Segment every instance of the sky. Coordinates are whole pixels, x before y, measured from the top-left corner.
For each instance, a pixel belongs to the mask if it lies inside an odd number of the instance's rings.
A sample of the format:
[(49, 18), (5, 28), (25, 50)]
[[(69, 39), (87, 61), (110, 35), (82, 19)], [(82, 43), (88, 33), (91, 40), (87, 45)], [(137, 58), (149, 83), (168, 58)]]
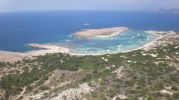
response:
[(174, 9), (179, 9), (179, 0), (0, 0), (0, 12), (13, 11), (24, 11), (49, 10), (138, 10), (151, 11), (155, 11), (159, 9), (171, 9), (176, 8)]

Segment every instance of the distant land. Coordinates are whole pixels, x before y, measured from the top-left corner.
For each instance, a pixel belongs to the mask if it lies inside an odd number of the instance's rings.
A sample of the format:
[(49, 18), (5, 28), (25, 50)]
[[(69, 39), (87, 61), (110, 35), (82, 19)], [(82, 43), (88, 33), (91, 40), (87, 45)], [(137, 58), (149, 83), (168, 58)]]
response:
[(161, 12), (166, 12), (175, 13), (179, 13), (179, 8), (164, 9), (162, 8), (158, 10)]

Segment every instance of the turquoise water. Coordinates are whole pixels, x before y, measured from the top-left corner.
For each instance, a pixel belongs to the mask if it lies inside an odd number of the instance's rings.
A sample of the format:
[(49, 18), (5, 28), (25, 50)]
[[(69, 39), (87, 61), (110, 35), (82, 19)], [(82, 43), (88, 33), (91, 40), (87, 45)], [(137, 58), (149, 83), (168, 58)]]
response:
[(126, 52), (124, 51), (135, 49), (145, 44), (146, 43), (151, 41), (157, 38), (157, 36), (145, 33), (146, 32), (134, 30), (129, 29), (128, 31), (123, 32), (116, 36), (112, 37), (102, 38), (84, 39), (79, 39), (72, 37), (70, 38), (66, 41), (60, 43), (60, 44), (67, 45), (68, 45), (69, 48), (71, 48), (71, 52), (75, 54), (104, 54), (109, 53)]
[[(49, 43), (68, 46), (67, 47), (71, 48), (73, 53), (86, 53), (88, 54), (93, 53), (97, 53), (116, 52), (129, 50), (137, 48), (145, 43), (150, 41), (155, 38), (155, 37), (145, 33), (142, 31), (150, 30), (175, 31), (179, 31), (179, 14), (173, 13), (140, 12), (104, 11), (51, 11), (47, 12), (46, 11), (42, 12), (18, 12), (0, 13), (0, 50), (3, 50), (17, 52), (25, 52), (33, 49), (25, 46), (26, 44), (31, 43)], [(120, 27), (120, 26), (124, 27), (128, 27), (130, 30), (123, 33), (115, 37), (109, 38), (85, 40), (83, 39), (77, 39), (72, 36), (73, 33), (79, 31), (83, 29), (114, 27)]]

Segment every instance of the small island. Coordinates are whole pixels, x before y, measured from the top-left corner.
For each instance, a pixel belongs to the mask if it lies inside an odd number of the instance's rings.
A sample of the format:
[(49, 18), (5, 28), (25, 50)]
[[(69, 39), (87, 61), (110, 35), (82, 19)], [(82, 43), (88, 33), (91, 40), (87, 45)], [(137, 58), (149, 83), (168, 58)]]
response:
[(78, 32), (74, 33), (75, 36), (81, 38), (87, 38), (102, 37), (109, 37), (118, 35), (123, 32), (128, 30), (128, 28), (124, 27), (112, 27), (114, 28), (109, 28), (95, 29), (85, 29)]

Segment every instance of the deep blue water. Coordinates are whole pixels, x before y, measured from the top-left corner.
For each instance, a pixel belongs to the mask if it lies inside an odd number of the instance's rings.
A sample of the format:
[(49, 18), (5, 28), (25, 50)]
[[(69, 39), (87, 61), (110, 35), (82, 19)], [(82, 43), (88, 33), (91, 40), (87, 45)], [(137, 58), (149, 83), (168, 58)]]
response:
[[(141, 35), (138, 41), (134, 40), (132, 41), (140, 42), (142, 38), (144, 40), (140, 43), (147, 42), (148, 37), (151, 38), (150, 36), (144, 36), (145, 34), (142, 35), (140, 30), (157, 30), (168, 31), (172, 30), (175, 31), (179, 31), (179, 14), (174, 13), (170, 13), (142, 12), (133, 12), (111, 11), (51, 11), (47, 12), (18, 12), (0, 13), (0, 50), (15, 51), (19, 51), (23, 52), (31, 49), (25, 47), (25, 44), (32, 43), (61, 43), (66, 40), (73, 41), (68, 43), (75, 47), (77, 51), (82, 49), (79, 47), (86, 47), (87, 52), (88, 47), (92, 48), (93, 47), (97, 46), (105, 49), (109, 49), (113, 50), (117, 45), (124, 44), (124, 49), (129, 47), (125, 47), (125, 44), (129, 44), (124, 36), (119, 39), (117, 36), (116, 39), (110, 40), (93, 40), (95, 41), (89, 40), (76, 40), (69, 37), (71, 34), (82, 29), (93, 28), (99, 28), (112, 27), (121, 26), (128, 27), (131, 29), (127, 34), (126, 36), (134, 36), (139, 33)], [(113, 47), (109, 47), (112, 43)], [(132, 43), (131, 47), (135, 45)], [(88, 23), (90, 25), (84, 25)], [(134, 29), (136, 31), (130, 31)], [(68, 44), (66, 41), (64, 44)]]

